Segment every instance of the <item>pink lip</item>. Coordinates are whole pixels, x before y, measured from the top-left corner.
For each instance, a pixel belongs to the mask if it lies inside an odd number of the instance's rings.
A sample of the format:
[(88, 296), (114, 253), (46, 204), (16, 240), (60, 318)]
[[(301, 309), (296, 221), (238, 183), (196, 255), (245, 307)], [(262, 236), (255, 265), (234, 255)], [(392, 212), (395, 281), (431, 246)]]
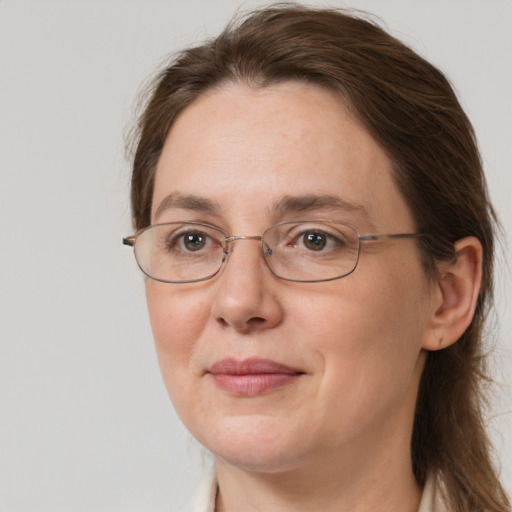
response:
[(305, 373), (295, 369), (274, 361), (266, 359), (250, 358), (241, 361), (229, 358), (220, 360), (211, 366), (208, 373), (212, 375), (217, 386), (224, 391), (235, 396), (239, 396), (252, 397), (267, 393), (275, 389), (294, 383), (294, 381)]

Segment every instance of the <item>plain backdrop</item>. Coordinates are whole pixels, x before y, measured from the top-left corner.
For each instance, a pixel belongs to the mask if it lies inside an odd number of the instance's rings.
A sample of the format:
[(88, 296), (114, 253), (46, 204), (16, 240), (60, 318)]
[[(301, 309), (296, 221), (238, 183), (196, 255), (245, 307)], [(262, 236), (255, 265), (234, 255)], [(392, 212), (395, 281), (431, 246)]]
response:
[[(167, 53), (217, 33), (238, 7), (249, 9), (263, 2), (231, 0), (88, 0), (0, 0), (0, 508), (1, 512), (52, 511), (176, 511), (186, 502), (207, 462), (174, 414), (160, 378), (146, 311), (143, 283), (130, 250), (121, 245), (121, 236), (131, 233), (128, 198), (129, 166), (124, 157), (123, 134), (133, 121), (133, 106), (140, 84), (160, 65)], [(387, 27), (448, 74), (476, 128), (493, 199), (506, 231), (498, 278), (498, 343), (492, 360), (500, 392), (489, 418), (507, 489), (512, 491), (511, 316), (512, 282), (504, 261), (510, 256), (512, 164), (512, 2), (508, 0), (385, 0), (354, 0), (323, 3), (366, 9), (380, 16)]]

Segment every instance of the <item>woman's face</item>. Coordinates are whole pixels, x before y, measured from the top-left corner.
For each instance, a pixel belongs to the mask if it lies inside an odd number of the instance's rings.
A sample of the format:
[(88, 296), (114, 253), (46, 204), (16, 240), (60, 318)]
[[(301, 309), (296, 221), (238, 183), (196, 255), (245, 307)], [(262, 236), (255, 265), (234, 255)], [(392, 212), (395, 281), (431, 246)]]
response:
[[(275, 277), (265, 263), (258, 240), (239, 240), (232, 243), (230, 257), (220, 273), (209, 281), (185, 284), (167, 284), (147, 279), (147, 299), (159, 360), (167, 389), (181, 419), (194, 436), (224, 463), (252, 470), (270, 472), (282, 471), (329, 458), (359, 460), (392, 447), (408, 451), (417, 388), (424, 360), (422, 347), (428, 331), (433, 302), (414, 240), (391, 240), (364, 244), (357, 270), (343, 279), (314, 283), (289, 282)], [(172, 127), (158, 164), (153, 199), (152, 222), (199, 221), (216, 225), (229, 235), (261, 235), (265, 229), (279, 221), (330, 218), (354, 226), (360, 234), (415, 232), (413, 219), (391, 176), (391, 162), (381, 148), (346, 109), (334, 93), (315, 86), (289, 82), (262, 89), (233, 85), (205, 94), (183, 112)]]

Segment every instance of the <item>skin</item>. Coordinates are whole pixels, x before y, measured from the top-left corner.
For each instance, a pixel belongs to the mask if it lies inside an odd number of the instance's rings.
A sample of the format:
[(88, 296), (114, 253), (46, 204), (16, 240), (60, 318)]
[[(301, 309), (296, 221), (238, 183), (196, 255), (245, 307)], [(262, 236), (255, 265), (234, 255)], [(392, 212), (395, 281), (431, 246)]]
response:
[[(194, 436), (213, 453), (220, 485), (216, 511), (286, 510), (417, 511), (421, 493), (411, 471), (410, 444), (415, 402), (426, 349), (442, 348), (454, 340), (455, 332), (448, 332), (441, 318), (446, 297), (454, 304), (460, 303), (456, 279), (451, 279), (445, 288), (426, 279), (415, 240), (392, 240), (364, 244), (356, 272), (342, 279), (319, 283), (294, 283), (276, 278), (265, 264), (258, 241), (234, 241), (228, 262), (214, 279), (193, 284), (167, 284), (148, 279), (146, 287), (150, 317), (160, 364), (167, 390), (181, 419)], [(361, 233), (415, 233), (415, 223), (391, 176), (392, 164), (386, 154), (333, 93), (320, 87), (291, 82), (257, 90), (237, 83), (204, 95), (184, 110), (171, 129), (158, 164), (154, 190), (152, 223), (192, 220), (215, 224), (231, 235), (259, 235), (275, 222), (308, 218), (332, 218), (351, 224)], [(251, 357), (267, 358), (300, 370), (301, 375), (287, 384), (254, 396), (236, 396), (218, 387), (208, 369), (221, 358), (245, 359)], [(272, 211), (274, 204), (284, 196), (333, 195), (361, 207), (350, 211), (330, 206), (302, 210)], [(170, 195), (174, 198), (195, 195), (215, 203), (214, 211), (164, 199)], [(479, 258), (472, 245), (464, 267), (474, 274)]]

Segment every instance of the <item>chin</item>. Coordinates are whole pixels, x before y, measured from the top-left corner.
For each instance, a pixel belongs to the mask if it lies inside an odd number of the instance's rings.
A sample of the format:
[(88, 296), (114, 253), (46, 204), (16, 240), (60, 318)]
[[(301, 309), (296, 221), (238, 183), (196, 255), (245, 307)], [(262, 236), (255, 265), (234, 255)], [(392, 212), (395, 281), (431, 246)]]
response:
[(205, 438), (197, 438), (215, 457), (230, 465), (252, 472), (273, 473), (284, 471), (293, 467), (293, 461), (301, 457), (297, 450), (304, 451), (304, 444), (299, 441), (299, 432), (295, 433), (290, 432), (284, 427), (282, 418), (280, 420), (263, 416), (251, 417), (244, 416), (227, 418), (214, 429), (210, 428)]

